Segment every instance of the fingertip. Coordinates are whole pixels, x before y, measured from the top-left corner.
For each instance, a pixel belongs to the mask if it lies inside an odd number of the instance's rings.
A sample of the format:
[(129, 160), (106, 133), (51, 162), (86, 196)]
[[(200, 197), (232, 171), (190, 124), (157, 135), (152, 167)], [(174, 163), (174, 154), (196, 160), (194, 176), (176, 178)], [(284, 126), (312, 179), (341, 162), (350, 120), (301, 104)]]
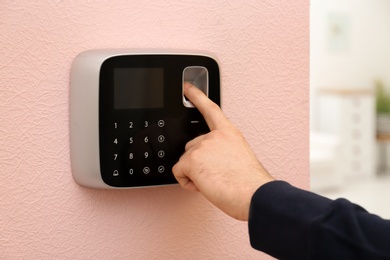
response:
[(192, 87), (194, 87), (192, 86), (194, 85), (189, 82), (184, 82), (184, 89), (186, 90)]
[(183, 88), (184, 90), (184, 94), (194, 105), (198, 109), (205, 119), (208, 125), (211, 130), (215, 129), (221, 124), (225, 122), (224, 116), (219, 106), (215, 103), (206, 95), (199, 89), (189, 82), (184, 82)]
[(195, 102), (199, 99), (199, 95), (205, 94), (190, 82), (184, 82), (183, 88), (184, 90), (184, 94), (188, 99), (194, 103)]

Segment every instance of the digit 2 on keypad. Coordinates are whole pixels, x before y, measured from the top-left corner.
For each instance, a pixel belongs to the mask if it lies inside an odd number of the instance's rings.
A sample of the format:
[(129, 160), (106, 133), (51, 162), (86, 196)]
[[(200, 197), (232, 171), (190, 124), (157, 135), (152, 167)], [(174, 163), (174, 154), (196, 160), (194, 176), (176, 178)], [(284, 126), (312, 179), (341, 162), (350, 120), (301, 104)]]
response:
[(71, 148), (72, 170), (75, 180), (81, 185), (98, 188), (119, 188), (162, 185), (177, 183), (172, 173), (172, 168), (184, 151), (185, 144), (194, 137), (209, 132), (208, 127), (200, 113), (183, 95), (183, 82), (188, 81), (204, 91), (215, 103), (220, 104), (220, 80), (218, 64), (209, 54), (188, 54), (188, 52), (157, 52), (122, 50), (94, 50), (82, 53), (77, 56), (72, 66), (71, 77)]

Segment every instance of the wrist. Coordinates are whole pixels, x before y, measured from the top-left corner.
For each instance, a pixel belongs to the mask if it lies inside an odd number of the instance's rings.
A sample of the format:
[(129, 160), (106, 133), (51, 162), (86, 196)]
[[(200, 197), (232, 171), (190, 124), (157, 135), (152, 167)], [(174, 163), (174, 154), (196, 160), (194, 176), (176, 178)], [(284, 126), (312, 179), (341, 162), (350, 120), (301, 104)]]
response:
[(245, 203), (244, 204), (244, 208), (242, 217), (239, 218), (239, 220), (248, 221), (250, 209), (251, 202), (254, 195), (257, 190), (264, 185), (275, 180), (275, 179), (270, 176), (268, 176), (263, 178), (253, 183), (247, 191), (246, 194), (246, 198), (244, 199)]

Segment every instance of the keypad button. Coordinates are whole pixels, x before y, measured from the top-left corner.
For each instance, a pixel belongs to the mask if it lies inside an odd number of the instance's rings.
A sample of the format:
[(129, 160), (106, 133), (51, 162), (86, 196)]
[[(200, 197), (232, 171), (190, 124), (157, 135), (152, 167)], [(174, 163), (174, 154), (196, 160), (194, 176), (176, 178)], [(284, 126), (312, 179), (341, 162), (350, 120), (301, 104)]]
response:
[(148, 167), (144, 167), (143, 170), (144, 175), (145, 174), (149, 174), (150, 172), (150, 168)]
[(158, 172), (161, 173), (163, 173), (165, 171), (165, 167), (163, 166), (159, 166), (158, 168)]
[(161, 149), (158, 153), (158, 157), (163, 158), (165, 156), (165, 152), (162, 150)]
[(171, 156), (168, 152), (168, 144), (170, 145), (167, 135), (169, 132), (165, 120), (161, 118), (135, 118), (129, 118), (120, 121), (113, 118), (110, 129), (111, 134), (107, 136), (106, 144), (109, 143), (111, 148), (105, 153), (106, 161), (111, 160), (111, 170), (107, 173), (114, 182), (126, 182), (130, 183), (134, 181), (143, 180), (149, 180), (153, 181), (159, 174), (159, 178), (171, 178), (166, 174), (168, 168), (171, 167)]

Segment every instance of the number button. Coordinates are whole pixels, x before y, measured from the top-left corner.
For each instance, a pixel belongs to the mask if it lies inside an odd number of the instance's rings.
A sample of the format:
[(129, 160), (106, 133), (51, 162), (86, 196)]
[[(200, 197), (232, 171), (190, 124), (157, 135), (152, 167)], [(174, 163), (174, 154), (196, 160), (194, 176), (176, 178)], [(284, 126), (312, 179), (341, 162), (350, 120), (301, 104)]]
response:
[(163, 135), (161, 135), (158, 137), (158, 141), (161, 143), (164, 142), (165, 138)]
[(129, 139), (129, 143), (132, 144), (133, 144), (134, 140), (133, 137), (130, 137)]
[(114, 129), (117, 129), (118, 127), (118, 126), (117, 122), (114, 122)]
[(148, 121), (145, 121), (144, 123), (144, 127), (147, 128), (149, 125)]
[(114, 161), (116, 161), (118, 157), (118, 154), (114, 154)]
[(131, 168), (129, 171), (129, 174), (132, 175), (134, 174), (134, 169)]
[(134, 126), (133, 122), (131, 120), (129, 123), (129, 127), (131, 130)]
[(149, 157), (149, 153), (147, 151), (146, 153), (145, 151), (144, 156), (145, 159)]
[(134, 159), (134, 154), (132, 153), (129, 154), (129, 158), (130, 160)]
[(149, 139), (147, 135), (144, 139), (144, 142), (147, 143), (149, 142)]
[(163, 158), (165, 156), (165, 152), (162, 150), (161, 149), (158, 153), (158, 157)]
[(118, 140), (119, 139), (115, 138), (113, 143), (117, 145), (118, 144)]

